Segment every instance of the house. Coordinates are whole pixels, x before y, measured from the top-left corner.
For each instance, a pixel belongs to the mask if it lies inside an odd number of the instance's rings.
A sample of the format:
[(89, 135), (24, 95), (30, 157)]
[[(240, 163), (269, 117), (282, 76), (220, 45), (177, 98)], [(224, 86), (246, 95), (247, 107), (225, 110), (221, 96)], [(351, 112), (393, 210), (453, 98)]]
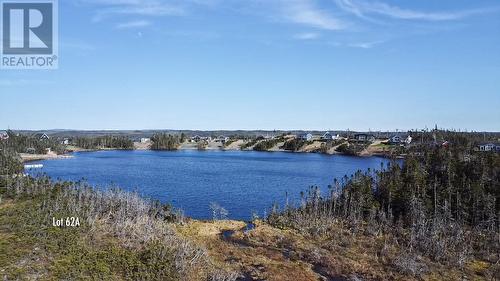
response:
[(41, 141), (45, 140), (49, 140), (50, 139), (48, 135), (44, 133), (38, 133), (33, 136), (33, 137)]
[(409, 135), (394, 135), (389, 138), (389, 143), (395, 145), (400, 144), (404, 144), (408, 145), (411, 144), (412, 140), (412, 137)]
[(402, 137), (399, 135), (393, 135), (395, 136), (391, 136), (389, 139), (389, 143), (392, 144), (400, 144), (402, 141)]
[(31, 148), (27, 148), (26, 151), (26, 153), (31, 154), (35, 154), (36, 152), (35, 148), (29, 147)]
[(412, 138), (409, 134), (404, 141), (406, 143), (404, 144), (410, 145), (411, 144), (413, 139)]
[(197, 135), (194, 136), (190, 138), (191, 142), (197, 142), (201, 140), (201, 137)]
[(69, 145), (71, 141), (69, 140), (71, 139), (65, 138), (61, 141), (61, 144), (65, 145)]
[(484, 152), (489, 152), (491, 151), (500, 152), (500, 144), (490, 143), (482, 143), (484, 144), (479, 144), (479, 151)]
[(152, 140), (149, 138), (141, 138), (140, 141), (140, 143), (148, 143)]
[(354, 140), (362, 142), (374, 142), (375, 140), (375, 136), (371, 134), (361, 133), (359, 134), (355, 134), (354, 136)]
[(228, 141), (229, 139), (230, 138), (222, 135), (218, 137), (215, 139), (215, 142), (219, 142), (224, 143)]
[(5, 131), (0, 131), (0, 140), (5, 140), (9, 139), (9, 136), (7, 132)]
[(307, 141), (311, 141), (313, 138), (313, 137), (311, 133), (302, 133), (304, 134), (299, 134), (297, 137), (298, 139)]
[(203, 141), (211, 142), (212, 138), (210, 137), (202, 137), (198, 135), (194, 135), (196, 136), (190, 138), (191, 143), (192, 142), (196, 142)]
[(333, 135), (329, 132), (325, 132), (321, 137), (322, 140), (324, 140), (328, 141), (333, 140)]

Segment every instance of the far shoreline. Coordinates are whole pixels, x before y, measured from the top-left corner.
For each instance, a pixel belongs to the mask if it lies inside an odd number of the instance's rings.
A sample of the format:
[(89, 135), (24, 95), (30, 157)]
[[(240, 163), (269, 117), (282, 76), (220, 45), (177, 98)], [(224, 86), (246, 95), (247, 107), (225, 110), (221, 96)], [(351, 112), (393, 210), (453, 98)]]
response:
[[(353, 155), (341, 152), (329, 153), (312, 152), (302, 151), (276, 150), (267, 150), (263, 151), (248, 149), (225, 149), (221, 148), (219, 149), (215, 148), (199, 149), (186, 147), (182, 147), (174, 150), (164, 150), (142, 149), (125, 149), (113, 148), (91, 149), (73, 149), (64, 154), (37, 154), (19, 153), (22, 163), (36, 162), (37, 161), (53, 160), (70, 159), (75, 157), (72, 153), (79, 152), (83, 153), (90, 152), (121, 151), (145, 151), (166, 152), (187, 151), (210, 152), (231, 152), (235, 151), (246, 152), (273, 153), (281, 153), (304, 154), (315, 154), (327, 156), (334, 156), (338, 155), (356, 158), (368, 158), (372, 157), (385, 158), (391, 158), (389, 155), (377, 153), (373, 154)], [(406, 157), (398, 156), (397, 159), (403, 159)]]

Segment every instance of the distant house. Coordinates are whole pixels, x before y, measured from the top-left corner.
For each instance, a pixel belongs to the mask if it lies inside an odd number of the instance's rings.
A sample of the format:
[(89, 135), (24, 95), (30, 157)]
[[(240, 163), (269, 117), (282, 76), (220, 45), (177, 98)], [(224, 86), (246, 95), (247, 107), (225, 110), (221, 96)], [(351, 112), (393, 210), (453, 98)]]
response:
[(399, 135), (393, 135), (395, 136), (391, 136), (389, 139), (389, 143), (392, 144), (400, 144), (402, 140), (402, 137)]
[(479, 151), (484, 152), (492, 152), (490, 151), (500, 152), (500, 144), (490, 143), (482, 143), (484, 144), (479, 144), (478, 149), (479, 147)]
[(329, 132), (325, 132), (321, 137), (322, 140), (327, 140), (325, 141), (333, 140), (333, 135)]
[(140, 143), (148, 143), (152, 140), (149, 138), (141, 138), (140, 141)]
[(61, 144), (65, 145), (69, 145), (71, 141), (69, 140), (71, 139), (65, 138), (61, 141)]
[(229, 139), (230, 138), (222, 135), (218, 137), (215, 139), (215, 142), (219, 142), (224, 143), (228, 141)]
[(302, 133), (304, 134), (300, 134), (296, 137), (299, 139), (307, 141), (311, 141), (313, 139), (313, 135), (310, 133)]
[(201, 140), (201, 137), (197, 135), (194, 136), (190, 138), (191, 142), (197, 142)]
[(36, 152), (35, 148), (30, 148), (32, 147), (26, 149), (26, 153), (31, 154), (35, 154)]
[(412, 140), (412, 137), (409, 135), (394, 135), (389, 138), (389, 143), (392, 144), (396, 145), (397, 144), (407, 144), (407, 145), (411, 144)]
[(5, 131), (0, 131), (0, 140), (5, 140), (9, 139), (9, 136), (7, 132)]
[(41, 141), (45, 140), (49, 140), (50, 138), (47, 134), (43, 133), (38, 133), (34, 135), (34, 139), (35, 138)]
[(412, 142), (413, 138), (409, 135), (405, 138), (405, 141), (404, 142), (408, 145), (410, 145)]
[(354, 136), (354, 140), (362, 142), (371, 142), (375, 141), (375, 136), (371, 134), (361, 133), (359, 134), (355, 134)]
[(196, 136), (190, 138), (190, 141), (193, 142), (205, 141), (209, 142), (213, 140), (212, 139), (211, 137), (202, 137), (198, 135), (194, 135)]

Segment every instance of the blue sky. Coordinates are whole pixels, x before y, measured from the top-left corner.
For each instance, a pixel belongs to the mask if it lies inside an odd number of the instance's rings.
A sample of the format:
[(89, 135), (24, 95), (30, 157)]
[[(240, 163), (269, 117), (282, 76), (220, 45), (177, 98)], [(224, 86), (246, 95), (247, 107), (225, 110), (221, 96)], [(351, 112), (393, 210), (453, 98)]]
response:
[(249, 0), (245, 1), (203, 0), (65, 0), (59, 2), (59, 69), (54, 71), (28, 71), (0, 70), (0, 128), (23, 129), (261, 129), (315, 129), (388, 130), (433, 127), (436, 123), (441, 127), (458, 129), (500, 131), (500, 2), (496, 0), (430, 0), (408, 1), (384, 0)]

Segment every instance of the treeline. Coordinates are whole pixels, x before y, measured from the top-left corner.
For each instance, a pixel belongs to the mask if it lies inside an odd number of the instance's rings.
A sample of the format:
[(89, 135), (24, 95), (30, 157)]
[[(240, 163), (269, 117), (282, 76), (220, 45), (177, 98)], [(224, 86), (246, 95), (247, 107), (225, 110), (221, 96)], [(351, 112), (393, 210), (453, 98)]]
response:
[(282, 147), (281, 148), (288, 151), (297, 151), (305, 145), (309, 143), (308, 142), (304, 140), (300, 139), (291, 139), (287, 141), (286, 141)]
[[(10, 149), (2, 148), (0, 148), (0, 176), (12, 175), (21, 173), (22, 172), (24, 168), (21, 162), (19, 157), (16, 152)], [(0, 178), (0, 182), (1, 184), (1, 180)]]
[(151, 137), (151, 149), (154, 150), (177, 150), (182, 142), (184, 141), (183, 136), (172, 135), (163, 133), (158, 133), (160, 134), (156, 134)]
[(268, 140), (264, 140), (258, 143), (254, 146), (253, 150), (260, 151), (268, 151), (279, 143), (283, 141), (283, 138), (279, 137), (281, 138), (277, 138)]
[(9, 138), (0, 142), (0, 148), (4, 149), (8, 149), (14, 151), (18, 153), (27, 153), (46, 154), (48, 149), (58, 154), (63, 154), (65, 151), (65, 146), (61, 144), (57, 140), (53, 139), (42, 139), (35, 135), (26, 135), (14, 133), (14, 132), (10, 130), (6, 132), (8, 133)]
[(404, 257), (395, 259), (404, 270), (419, 275), (419, 267), (418, 256), (425, 256), (433, 261), (460, 267), (473, 258), (484, 260), (491, 264), (497, 263), (500, 258), (500, 155), (496, 153), (473, 153), (464, 147), (470, 147), (471, 139), (455, 146), (443, 147), (428, 147), (421, 156), (410, 156), (401, 164), (395, 162), (377, 171), (359, 171), (352, 176), (334, 180), (326, 196), (322, 196), (317, 187), (311, 187), (308, 192), (302, 194), (300, 206), (287, 205), (282, 211), (276, 207), (267, 219), (270, 224), (279, 227), (290, 227), (312, 235), (326, 236), (335, 228), (342, 228), (352, 233), (363, 233), (363, 235), (383, 235), (389, 244), (400, 246), (400, 252)]
[(77, 137), (72, 143), (76, 146), (85, 149), (127, 149), (133, 149), (134, 145), (132, 140), (126, 137), (120, 136), (101, 136), (99, 137)]

